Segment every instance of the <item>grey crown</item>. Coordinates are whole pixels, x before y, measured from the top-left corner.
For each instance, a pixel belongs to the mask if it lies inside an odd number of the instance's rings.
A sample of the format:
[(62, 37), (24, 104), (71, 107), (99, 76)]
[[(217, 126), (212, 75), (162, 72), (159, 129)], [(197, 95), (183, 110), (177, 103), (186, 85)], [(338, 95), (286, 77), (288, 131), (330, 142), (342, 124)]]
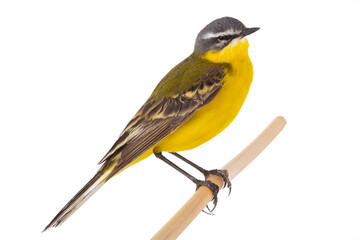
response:
[(208, 33), (219, 33), (224, 32), (227, 30), (232, 29), (235, 31), (241, 31), (246, 29), (245, 25), (237, 19), (229, 17), (224, 17), (215, 20), (210, 23), (203, 28), (199, 33), (196, 39), (194, 51), (200, 53), (204, 53), (208, 51), (216, 51), (220, 50), (225, 47), (229, 43), (230, 43), (232, 39), (239, 37), (240, 36), (230, 36), (222, 41), (218, 38), (215, 37), (213, 38), (204, 39), (203, 36)]

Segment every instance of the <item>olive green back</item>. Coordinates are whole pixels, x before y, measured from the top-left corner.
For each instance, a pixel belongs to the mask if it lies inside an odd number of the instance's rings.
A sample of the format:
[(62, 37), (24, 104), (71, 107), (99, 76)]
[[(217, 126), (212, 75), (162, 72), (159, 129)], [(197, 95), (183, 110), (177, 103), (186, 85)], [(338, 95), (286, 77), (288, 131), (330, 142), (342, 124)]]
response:
[(231, 66), (228, 64), (217, 64), (206, 60), (202, 58), (200, 54), (194, 52), (188, 57), (172, 69), (159, 83), (154, 90), (150, 98), (156, 101), (161, 99), (171, 97), (178, 94), (183, 94), (195, 84), (197, 83), (203, 73), (211, 66), (219, 66), (224, 68), (228, 70)]

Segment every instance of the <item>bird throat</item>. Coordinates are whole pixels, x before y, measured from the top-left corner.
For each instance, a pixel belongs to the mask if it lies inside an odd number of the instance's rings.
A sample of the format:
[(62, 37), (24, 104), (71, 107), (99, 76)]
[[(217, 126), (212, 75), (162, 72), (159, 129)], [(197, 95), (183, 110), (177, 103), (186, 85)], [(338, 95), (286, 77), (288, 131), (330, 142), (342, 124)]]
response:
[(215, 52), (210, 51), (204, 54), (203, 58), (212, 62), (219, 63), (228, 63), (232, 64), (236, 61), (246, 58), (248, 58), (248, 50), (249, 44), (246, 38), (242, 38), (242, 39), (237, 38), (233, 40), (226, 46), (226, 47), (219, 51)]

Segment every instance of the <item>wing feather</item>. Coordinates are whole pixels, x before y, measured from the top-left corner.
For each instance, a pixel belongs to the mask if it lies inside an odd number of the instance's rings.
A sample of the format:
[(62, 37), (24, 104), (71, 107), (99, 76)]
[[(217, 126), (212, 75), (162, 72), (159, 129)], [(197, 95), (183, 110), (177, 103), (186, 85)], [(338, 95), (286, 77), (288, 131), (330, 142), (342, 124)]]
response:
[(113, 160), (120, 154), (120, 158), (116, 159), (117, 163), (107, 179), (109, 179), (114, 175), (164, 138), (173, 132), (185, 122), (200, 108), (212, 101), (221, 88), (224, 75), (224, 67), (212, 65), (208, 67), (189, 89), (181, 94), (176, 94), (170, 97), (165, 97), (159, 100), (154, 100), (151, 96), (129, 123), (122, 133), (117, 141), (101, 161), (100, 163)]

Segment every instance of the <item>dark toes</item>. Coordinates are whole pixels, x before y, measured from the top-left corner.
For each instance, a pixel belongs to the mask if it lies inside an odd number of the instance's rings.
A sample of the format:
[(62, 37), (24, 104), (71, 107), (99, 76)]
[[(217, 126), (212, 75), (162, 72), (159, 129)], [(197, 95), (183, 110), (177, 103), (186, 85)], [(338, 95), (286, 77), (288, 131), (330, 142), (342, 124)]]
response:
[(222, 188), (228, 187), (229, 189), (229, 194), (227, 195), (230, 195), (231, 191), (231, 186), (232, 188), (231, 181), (230, 182), (228, 172), (227, 170), (223, 170), (215, 169), (214, 170), (206, 171), (205, 176), (205, 178), (209, 177), (210, 175), (214, 175), (218, 176), (222, 178), (224, 182), (224, 187)]
[(206, 208), (207, 208), (209, 212), (203, 211), (204, 212), (208, 214), (213, 215), (213, 213), (212, 213), (216, 207), (218, 200), (217, 195), (219, 191), (219, 187), (215, 184), (212, 182), (207, 180), (205, 181), (198, 180), (198, 182), (196, 182), (196, 190), (201, 186), (205, 186), (209, 188), (212, 192), (213, 193), (213, 197), (212, 200), (214, 205), (211, 211), (207, 204)]

